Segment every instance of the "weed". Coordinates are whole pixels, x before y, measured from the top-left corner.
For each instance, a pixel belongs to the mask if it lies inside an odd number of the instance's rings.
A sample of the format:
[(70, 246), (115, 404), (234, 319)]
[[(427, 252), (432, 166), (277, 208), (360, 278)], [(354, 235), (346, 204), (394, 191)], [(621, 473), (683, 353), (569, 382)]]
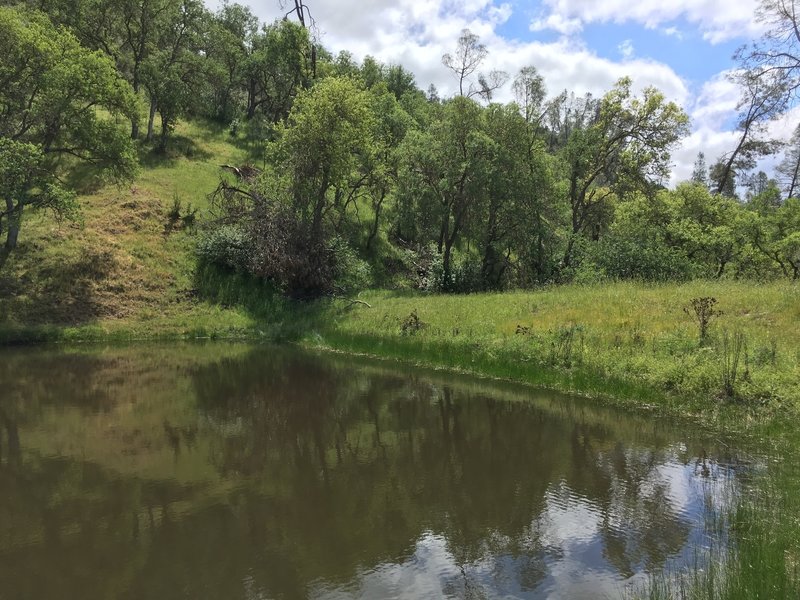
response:
[(572, 324), (568, 326), (563, 326), (554, 332), (554, 339), (551, 344), (550, 359), (550, 364), (568, 367), (573, 366), (573, 359), (579, 364), (581, 361), (584, 342), (583, 333), (583, 328), (578, 325)]
[(740, 362), (744, 356), (746, 367), (745, 374), (745, 378), (749, 378), (749, 368), (747, 356), (747, 343), (744, 335), (738, 331), (731, 337), (727, 331), (725, 331), (722, 340), (722, 380), (723, 392), (727, 398), (731, 399), (735, 397), (737, 379), (739, 375), (739, 370)]
[(192, 206), (191, 202), (187, 204), (186, 211), (180, 218), (183, 228), (188, 230), (193, 229), (196, 223), (196, 216), (199, 208)]
[(777, 341), (773, 336), (769, 341), (769, 346), (760, 346), (755, 350), (753, 358), (754, 364), (761, 365), (769, 365), (773, 367), (777, 367)]
[(715, 297), (698, 297), (692, 299), (689, 304), (683, 308), (684, 312), (696, 321), (698, 325), (700, 343), (704, 343), (707, 339), (708, 335), (708, 329), (712, 319), (722, 315), (723, 312), (715, 308), (717, 301)]
[(171, 207), (167, 213), (167, 219), (169, 224), (173, 225), (179, 221), (181, 217), (182, 202), (177, 192), (174, 192), (173, 199)]
[(416, 308), (401, 322), (401, 334), (406, 335), (414, 335), (427, 326), (427, 324), (420, 320)]

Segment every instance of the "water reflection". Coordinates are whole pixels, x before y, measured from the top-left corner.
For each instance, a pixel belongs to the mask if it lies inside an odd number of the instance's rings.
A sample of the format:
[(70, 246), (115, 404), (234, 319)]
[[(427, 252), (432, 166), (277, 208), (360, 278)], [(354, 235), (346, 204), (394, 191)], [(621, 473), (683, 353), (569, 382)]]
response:
[(664, 421), (626, 416), (560, 397), (461, 379), (281, 349), (225, 345), (94, 350), (68, 354), (36, 350), (3, 351), (0, 360), (0, 488), (0, 598), (182, 598), (587, 597), (617, 594), (624, 582), (691, 554), (706, 539), (701, 512), (731, 480), (738, 458), (694, 433), (672, 429)]

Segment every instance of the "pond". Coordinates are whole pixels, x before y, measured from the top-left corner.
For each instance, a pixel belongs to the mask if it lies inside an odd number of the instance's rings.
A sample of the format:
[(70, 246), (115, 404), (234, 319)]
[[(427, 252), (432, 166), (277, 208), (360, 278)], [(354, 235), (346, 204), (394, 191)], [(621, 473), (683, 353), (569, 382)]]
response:
[(706, 521), (759, 463), (720, 439), (668, 420), (604, 409), (591, 402), (533, 389), (365, 360), (282, 347), (211, 343), (203, 344), (0, 350), (0, 597), (4, 599), (45, 599), (478, 598), (617, 598), (628, 587), (669, 566), (688, 563), (719, 536)]

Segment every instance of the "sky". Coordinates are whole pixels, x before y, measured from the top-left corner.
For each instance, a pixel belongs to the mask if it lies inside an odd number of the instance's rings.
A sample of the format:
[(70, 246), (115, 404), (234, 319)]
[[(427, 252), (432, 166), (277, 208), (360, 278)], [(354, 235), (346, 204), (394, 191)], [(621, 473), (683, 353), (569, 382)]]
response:
[[(347, 49), (359, 62), (368, 54), (387, 64), (400, 64), (414, 73), (417, 85), (424, 90), (433, 83), (444, 98), (457, 90), (456, 77), (442, 65), (441, 55), (454, 50), (461, 30), (468, 27), (490, 51), (481, 71), (500, 69), (513, 75), (523, 67), (533, 65), (544, 77), (550, 97), (565, 90), (602, 96), (621, 76), (630, 76), (638, 90), (653, 85), (684, 108), (691, 118), (692, 132), (673, 153), (673, 183), (689, 178), (698, 152), (703, 150), (709, 163), (736, 145), (736, 107), (740, 92), (725, 76), (735, 65), (732, 56), (738, 47), (760, 36), (763, 26), (754, 19), (758, 0), (397, 0), (305, 0), (315, 19), (320, 42), (333, 53)], [(277, 0), (239, 0), (267, 23), (284, 15)], [(787, 121), (773, 125), (773, 133), (788, 138), (794, 126)], [(511, 88), (508, 84), (495, 100), (511, 101)], [(219, 7), (220, 0), (205, 0), (211, 9)]]

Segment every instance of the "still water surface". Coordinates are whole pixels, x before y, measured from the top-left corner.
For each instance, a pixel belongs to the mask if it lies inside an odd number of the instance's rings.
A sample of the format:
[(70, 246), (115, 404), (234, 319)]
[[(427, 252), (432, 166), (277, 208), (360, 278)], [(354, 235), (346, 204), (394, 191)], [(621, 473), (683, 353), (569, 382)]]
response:
[(703, 520), (750, 467), (729, 446), (662, 419), (628, 415), (548, 392), (285, 348), (209, 344), (66, 350), (16, 349), (0, 351), (0, 600), (103, 599), (427, 598), (616, 598), (630, 585), (667, 566), (684, 564), (711, 541)]

